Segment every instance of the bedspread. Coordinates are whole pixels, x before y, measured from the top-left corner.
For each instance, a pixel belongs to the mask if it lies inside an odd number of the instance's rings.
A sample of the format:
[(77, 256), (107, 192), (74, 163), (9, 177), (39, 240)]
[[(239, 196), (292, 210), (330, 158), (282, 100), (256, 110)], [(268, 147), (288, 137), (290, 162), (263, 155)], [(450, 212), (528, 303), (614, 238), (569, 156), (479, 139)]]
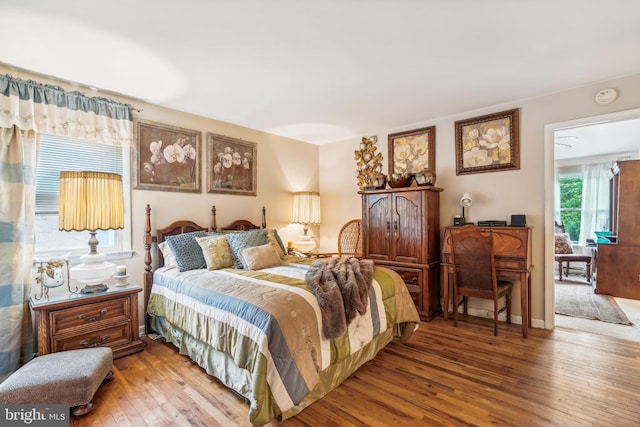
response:
[(334, 388), (363, 363), (372, 358), (395, 336), (408, 337), (417, 326), (419, 317), (404, 284), (394, 272), (376, 266), (370, 291), (367, 311), (353, 320), (343, 335), (330, 341), (322, 336), (322, 316), (317, 300), (303, 279), (309, 266), (291, 263), (258, 271), (227, 269), (211, 271), (193, 270), (184, 272), (163, 268), (156, 271), (147, 311), (155, 318), (154, 323), (162, 334), (213, 375), (248, 399), (250, 403), (250, 420), (255, 425), (261, 425), (276, 417), (286, 418), (293, 415)]

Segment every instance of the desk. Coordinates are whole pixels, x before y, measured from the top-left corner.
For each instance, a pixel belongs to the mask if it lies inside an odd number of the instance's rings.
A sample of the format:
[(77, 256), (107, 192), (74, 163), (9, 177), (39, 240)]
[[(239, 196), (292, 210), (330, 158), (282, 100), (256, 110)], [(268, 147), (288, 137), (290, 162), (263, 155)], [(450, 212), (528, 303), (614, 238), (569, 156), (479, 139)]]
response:
[[(480, 227), (483, 232), (493, 231), (496, 272), (498, 275), (520, 280), (522, 324), (523, 337), (528, 337), (528, 329), (531, 325), (531, 304), (529, 296), (531, 291), (531, 271), (533, 267), (531, 263), (531, 227)], [(455, 233), (460, 227), (450, 226), (445, 228), (442, 250), (442, 266), (444, 275), (443, 290), (443, 314), (444, 320), (448, 320), (449, 278), (451, 271), (451, 233)]]

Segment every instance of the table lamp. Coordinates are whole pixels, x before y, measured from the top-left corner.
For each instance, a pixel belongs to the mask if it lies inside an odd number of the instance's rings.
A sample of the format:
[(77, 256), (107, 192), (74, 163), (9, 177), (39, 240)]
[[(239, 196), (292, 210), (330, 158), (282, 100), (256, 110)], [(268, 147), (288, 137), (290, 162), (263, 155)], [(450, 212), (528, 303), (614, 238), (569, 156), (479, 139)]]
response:
[(466, 224), (466, 219), (465, 208), (466, 208), (470, 207), (472, 203), (472, 199), (470, 195), (468, 193), (464, 193), (461, 198), (460, 200), (461, 210), (462, 210), (461, 215), (462, 216), (461, 221), (462, 225)]
[(90, 249), (89, 253), (81, 257), (82, 263), (70, 269), (70, 277), (86, 285), (80, 292), (84, 294), (104, 291), (108, 288), (103, 282), (113, 276), (117, 270), (115, 264), (106, 262), (106, 254), (101, 254), (97, 252), (98, 241), (96, 237), (97, 230), (111, 230), (124, 228), (124, 211), (122, 183), (122, 177), (117, 174), (100, 172), (74, 171), (62, 171), (60, 175), (59, 222), (59, 231), (89, 231), (90, 237), (88, 242)]
[(320, 225), (320, 197), (319, 193), (313, 192), (297, 192), (293, 194), (293, 223), (303, 224), (304, 235), (300, 236), (299, 241), (294, 242), (294, 245), (298, 251), (305, 253), (311, 252), (316, 246), (315, 242), (308, 234), (308, 225)]

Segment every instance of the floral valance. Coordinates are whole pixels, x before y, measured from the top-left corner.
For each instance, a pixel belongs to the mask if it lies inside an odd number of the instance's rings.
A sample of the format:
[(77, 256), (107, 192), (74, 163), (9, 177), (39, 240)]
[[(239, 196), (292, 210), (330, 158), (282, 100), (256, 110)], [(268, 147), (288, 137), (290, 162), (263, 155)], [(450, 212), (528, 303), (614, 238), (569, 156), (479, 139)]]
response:
[(24, 80), (7, 75), (0, 75), (0, 127), (8, 128), (15, 126), (24, 130), (33, 130), (37, 132), (92, 140), (112, 145), (131, 145), (133, 138), (133, 119), (130, 105), (104, 98), (86, 96), (80, 92), (68, 92), (60, 87), (42, 84), (31, 80)]

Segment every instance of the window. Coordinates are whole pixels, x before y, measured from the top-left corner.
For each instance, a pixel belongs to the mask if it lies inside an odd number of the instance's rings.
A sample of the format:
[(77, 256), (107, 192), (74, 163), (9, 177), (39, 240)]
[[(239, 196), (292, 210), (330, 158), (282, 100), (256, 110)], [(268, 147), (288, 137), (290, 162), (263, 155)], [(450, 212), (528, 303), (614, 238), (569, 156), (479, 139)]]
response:
[[(70, 253), (74, 255), (82, 255), (89, 252), (88, 244), (89, 232), (67, 232), (58, 230), (59, 175), (61, 171), (96, 171), (117, 173), (123, 176), (123, 188), (125, 203), (125, 213), (129, 210), (128, 200), (130, 199), (129, 170), (129, 162), (123, 159), (128, 159), (129, 149), (117, 146), (112, 146), (79, 139), (42, 134), (40, 138), (36, 179), (35, 231), (36, 241), (35, 247), (37, 255)], [(98, 231), (97, 236), (99, 242), (98, 251), (103, 253), (131, 250), (130, 221), (126, 219), (125, 230)]]
[(595, 239), (593, 232), (597, 230), (607, 230), (609, 226), (609, 209), (610, 191), (609, 186), (610, 162), (598, 162), (580, 165), (576, 167), (569, 167), (560, 170), (558, 175), (559, 193), (560, 219), (572, 241), (582, 244), (588, 243), (589, 239)]
[(582, 209), (582, 194), (583, 180), (581, 176), (559, 176), (560, 190), (560, 217), (566, 231), (570, 236), (571, 240), (575, 242), (579, 240), (581, 223)]

